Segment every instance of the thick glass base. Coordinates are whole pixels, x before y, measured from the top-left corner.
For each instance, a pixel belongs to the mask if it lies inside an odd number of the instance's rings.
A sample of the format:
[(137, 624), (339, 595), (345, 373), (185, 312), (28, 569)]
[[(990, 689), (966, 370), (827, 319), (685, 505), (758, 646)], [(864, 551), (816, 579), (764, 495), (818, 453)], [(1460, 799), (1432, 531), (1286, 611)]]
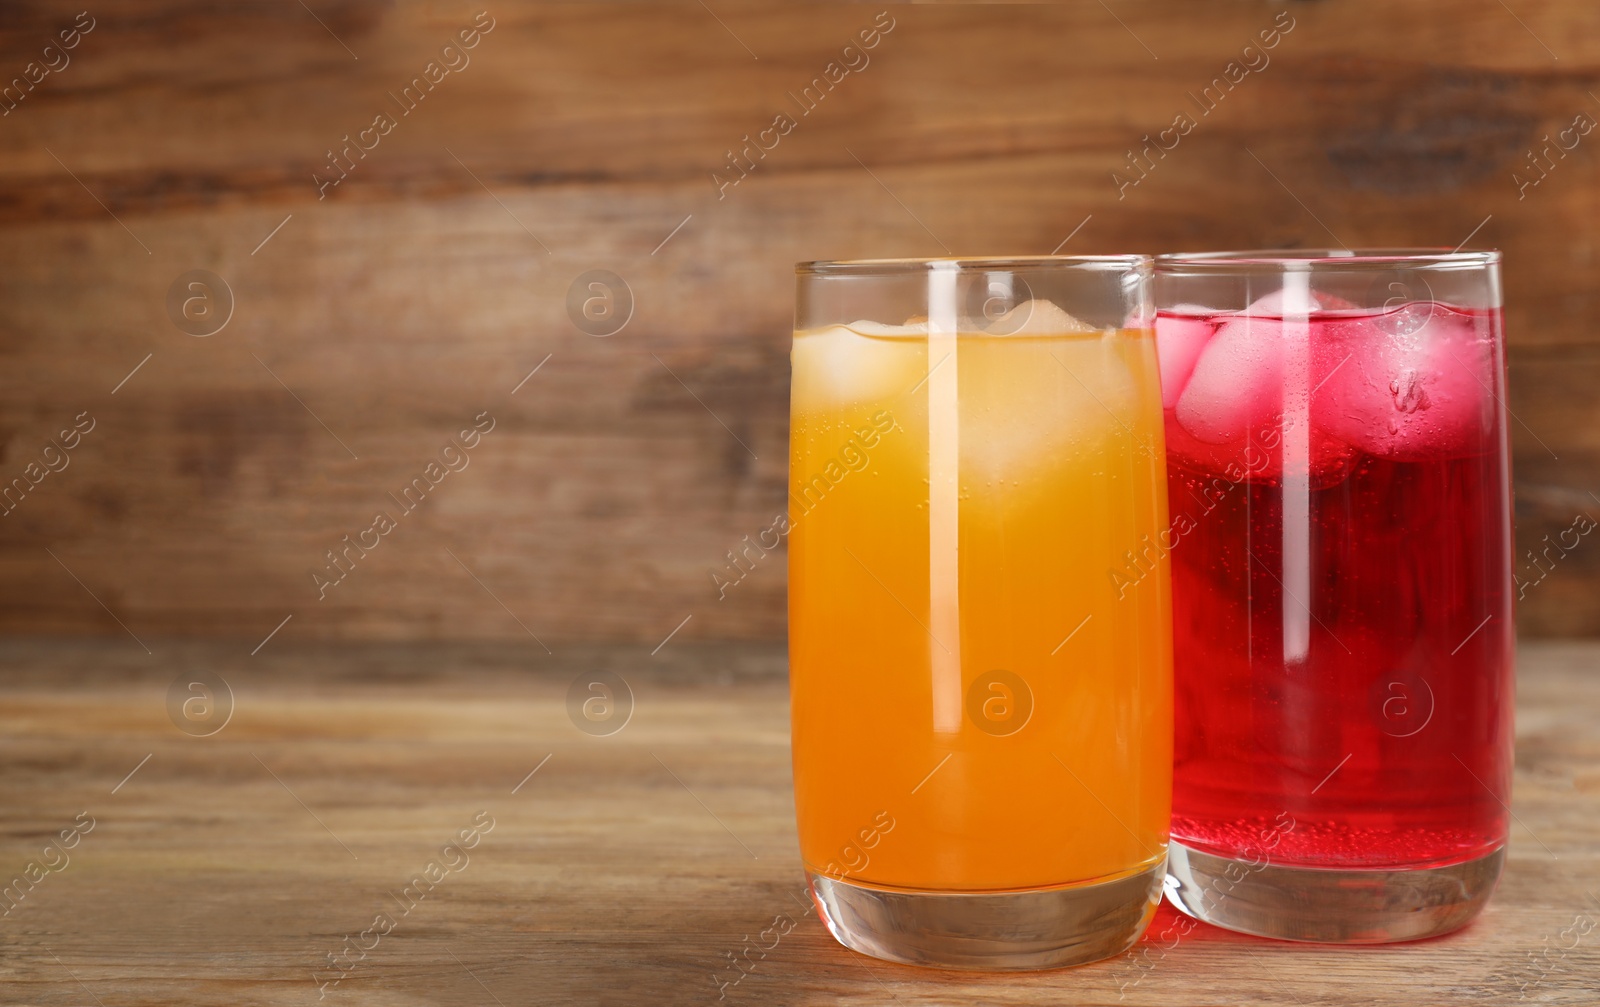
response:
[(811, 887), (826, 926), (841, 944), (864, 954), (899, 963), (967, 970), (1037, 970), (1082, 964), (1114, 956), (1133, 946), (1148, 925), (1159, 902), (1165, 864), (1159, 863), (1134, 875), (1095, 884), (993, 893), (943, 893), (874, 888), (811, 873)]
[(1310, 942), (1364, 944), (1408, 941), (1440, 935), (1461, 928), (1480, 912), (1496, 886), (1504, 860), (1504, 849), (1471, 861), (1438, 868), (1371, 870), (1322, 869), (1264, 864), (1215, 856), (1172, 842), (1169, 848), (1167, 891), (1175, 906), (1191, 916), (1224, 928), (1263, 937)]

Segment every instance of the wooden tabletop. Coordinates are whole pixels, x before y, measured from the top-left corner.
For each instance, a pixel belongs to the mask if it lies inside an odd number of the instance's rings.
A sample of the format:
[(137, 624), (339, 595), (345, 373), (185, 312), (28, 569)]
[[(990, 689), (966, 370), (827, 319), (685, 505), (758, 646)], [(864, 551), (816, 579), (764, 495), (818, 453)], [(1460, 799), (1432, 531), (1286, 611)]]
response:
[[(150, 656), (127, 641), (0, 643), (0, 885), (7, 886), (0, 917), (0, 1001), (10, 1004), (714, 1004), (1369, 1004), (1600, 1003), (1600, 870), (1594, 841), (1600, 802), (1600, 644), (1538, 644), (1521, 651), (1513, 834), (1504, 881), (1484, 917), (1458, 935), (1381, 949), (1297, 945), (1250, 938), (1199, 925), (1181, 937), (1165, 907), (1136, 956), (1044, 974), (979, 975), (894, 966), (843, 950), (807, 909), (792, 816), (783, 651), (775, 646), (562, 647), (552, 656), (513, 646), (295, 646), (275, 640), (253, 657), (246, 646), (150, 641)], [(607, 737), (582, 733), (567, 712), (569, 683), (609, 670), (633, 695), (624, 727)], [(729, 959), (785, 916), (778, 944), (738, 972)], [(225, 680), (233, 702), (187, 690), (210, 674)]]

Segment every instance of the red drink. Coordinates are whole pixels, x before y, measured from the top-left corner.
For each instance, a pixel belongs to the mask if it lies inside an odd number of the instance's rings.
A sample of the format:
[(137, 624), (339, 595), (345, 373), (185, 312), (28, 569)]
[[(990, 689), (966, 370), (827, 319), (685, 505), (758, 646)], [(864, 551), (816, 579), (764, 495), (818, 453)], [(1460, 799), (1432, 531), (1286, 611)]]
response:
[[(1502, 407), (1504, 384), (1499, 306), (1465, 309), (1425, 300), (1370, 310), (1310, 289), (1304, 272), (1240, 312), (1169, 309), (1158, 314), (1173, 529), (1159, 547), (1170, 552), (1173, 586), (1176, 705), (1173, 842), (1217, 861), (1278, 870), (1251, 883), (1283, 889), (1305, 882), (1298, 909), (1288, 898), (1269, 912), (1252, 910), (1228, 882), (1206, 887), (1197, 868), (1185, 877), (1185, 909), (1241, 930), (1306, 939), (1368, 941), (1423, 936), (1389, 916), (1348, 902), (1349, 889), (1392, 884), (1393, 872), (1493, 863), (1478, 905), (1492, 887), (1508, 828), (1513, 693), (1509, 478)], [(1332, 912), (1378, 913), (1341, 929), (1312, 921), (1324, 896)], [(1341, 885), (1335, 877), (1391, 880)]]

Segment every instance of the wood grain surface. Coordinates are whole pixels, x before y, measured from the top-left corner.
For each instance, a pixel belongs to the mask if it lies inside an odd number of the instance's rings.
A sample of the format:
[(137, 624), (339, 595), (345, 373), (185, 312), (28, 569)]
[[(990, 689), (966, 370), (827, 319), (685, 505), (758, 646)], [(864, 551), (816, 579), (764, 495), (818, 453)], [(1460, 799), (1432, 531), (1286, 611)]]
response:
[[(1600, 8), (1585, 0), (1466, 0), (1404, 5), (1375, 0), (1207, 7), (1175, 0), (1047, 5), (528, 4), (502, 7), (369, 0), (221, 3), (115, 0), (85, 12), (53, 2), (8, 3), (0, 33), (0, 83), (23, 80), (0, 114), (0, 482), (23, 478), (63, 427), (84, 412), (98, 425), (0, 521), (0, 631), (262, 637), (289, 615), (285, 639), (623, 639), (654, 644), (684, 620), (682, 639), (780, 638), (784, 623), (781, 551), (720, 600), (711, 575), (783, 506), (792, 262), (822, 257), (1138, 251), (1223, 247), (1470, 243), (1504, 248), (1525, 633), (1600, 631), (1600, 551), (1590, 541), (1540, 557), (1579, 516), (1600, 517), (1600, 297), (1594, 281), (1600, 224), (1600, 132), (1552, 158), (1534, 186), (1527, 157), (1581, 114), (1600, 116)], [(590, 269), (617, 273), (634, 299), (628, 325), (612, 336), (591, 336), (569, 320), (568, 291)], [(221, 276), (235, 300), (227, 327), (205, 338), (180, 330), (167, 311), (169, 290), (195, 268)], [(481, 412), (498, 425), (419, 508), (401, 517), (391, 502)], [(1129, 150), (1187, 110), (1200, 122), (1138, 185), (1118, 188)], [(382, 510), (399, 525), (331, 591), (312, 578)], [(728, 158), (783, 111), (797, 121), (735, 186)], [(1244, 50), (1277, 24), (1290, 25), (1269, 49)], [(872, 48), (845, 53), (888, 10)]]
[[(807, 910), (793, 822), (783, 655), (770, 644), (671, 644), (652, 658), (644, 648), (572, 647), (551, 658), (514, 645), (271, 644), (251, 658), (247, 646), (156, 641), (152, 658), (126, 641), (0, 643), (8, 678), (0, 686), (0, 878), (13, 879), (42, 857), (57, 865), (0, 919), (0, 1001), (25, 1005), (267, 1004), (922, 1004), (1249, 1005), (1592, 1004), (1597, 1000), (1600, 756), (1591, 725), (1600, 713), (1600, 646), (1574, 643), (1527, 645), (1521, 655), (1513, 830), (1504, 880), (1483, 917), (1458, 934), (1414, 944), (1363, 948), (1299, 945), (1250, 938), (1201, 925), (1180, 937), (1166, 908), (1137, 952), (1101, 964), (1034, 975), (970, 975), (896, 966), (844, 951)], [(603, 738), (579, 732), (565, 710), (569, 682), (609, 670), (628, 682), (634, 702), (623, 729)], [(208, 670), (230, 683), (232, 708), (191, 709), (188, 724), (225, 726), (208, 737), (186, 737), (166, 711), (169, 684)], [(738, 972), (727, 958), (786, 915), (789, 933)], [(41, 853), (65, 828), (85, 827), (65, 855)], [(379, 914), (390, 914), (389, 932), (362, 936)], [(485, 825), (468, 849), (443, 848)], [(346, 935), (369, 949), (347, 953)]]

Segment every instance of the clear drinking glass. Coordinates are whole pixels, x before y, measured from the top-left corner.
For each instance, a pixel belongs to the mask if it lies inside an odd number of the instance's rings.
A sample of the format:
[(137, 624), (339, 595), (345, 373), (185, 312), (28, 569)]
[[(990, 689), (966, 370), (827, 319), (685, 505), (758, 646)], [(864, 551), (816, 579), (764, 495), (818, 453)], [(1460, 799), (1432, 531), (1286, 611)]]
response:
[(1166, 560), (1150, 559), (1135, 584), (1118, 584), (1109, 573), (1167, 528), (1162, 430), (1146, 258), (1128, 257), (823, 262), (800, 264), (793, 362), (789, 535), (789, 625), (795, 794), (801, 850), (819, 914), (838, 940), (857, 951), (896, 961), (958, 968), (1025, 969), (1075, 964), (1117, 954), (1138, 939), (1159, 900), (1170, 811), (1171, 681), (1170, 592)]
[(1501, 873), (1510, 796), (1513, 684), (1510, 494), (1498, 253), (1430, 250), (1244, 252), (1157, 257), (1157, 329), (1169, 460), (1177, 718), (1169, 894), (1184, 912), (1224, 927), (1275, 938), (1356, 943), (1410, 940), (1458, 929), (1481, 910)]

